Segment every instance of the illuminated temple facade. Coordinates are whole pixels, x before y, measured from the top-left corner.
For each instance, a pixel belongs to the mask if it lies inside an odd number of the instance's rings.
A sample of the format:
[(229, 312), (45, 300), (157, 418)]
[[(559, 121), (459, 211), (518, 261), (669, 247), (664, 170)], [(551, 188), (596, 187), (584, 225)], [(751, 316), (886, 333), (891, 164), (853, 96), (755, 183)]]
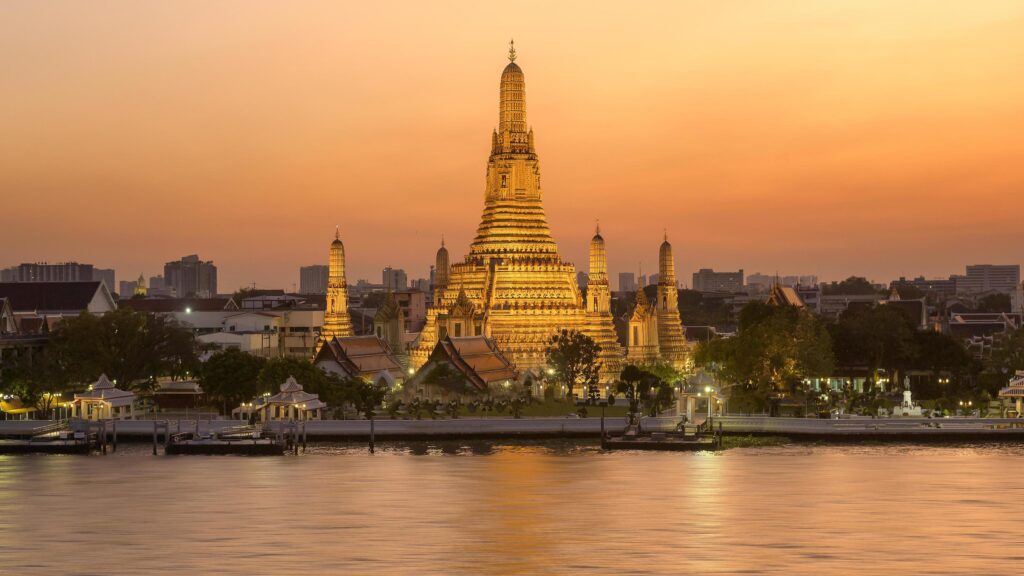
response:
[(587, 334), (600, 344), (603, 380), (617, 377), (625, 358), (613, 327), (604, 240), (598, 231), (591, 242), (589, 279), (586, 302), (577, 283), (575, 265), (562, 260), (544, 215), (541, 179), (533, 132), (527, 124), (524, 73), (515, 62), (515, 49), (510, 50), (510, 62), (501, 74), (498, 127), (492, 134), (491, 152), (487, 165), (483, 215), (468, 254), (460, 261), (449, 263), (448, 249), (442, 245), (436, 257), (433, 306), (427, 311), (426, 324), (409, 357), (413, 368), (424, 364), (440, 338), (483, 335), (491, 338), (504, 354), (519, 370), (542, 369), (545, 363), (545, 350), (552, 336), (562, 329), (575, 329)]
[(339, 231), (336, 229), (335, 237), (330, 247), (329, 256), (327, 296), (323, 327), (321, 331), (321, 345), (335, 338), (343, 338), (353, 336), (354, 334), (348, 308), (348, 298), (345, 271), (345, 255), (344, 246), (341, 240)]

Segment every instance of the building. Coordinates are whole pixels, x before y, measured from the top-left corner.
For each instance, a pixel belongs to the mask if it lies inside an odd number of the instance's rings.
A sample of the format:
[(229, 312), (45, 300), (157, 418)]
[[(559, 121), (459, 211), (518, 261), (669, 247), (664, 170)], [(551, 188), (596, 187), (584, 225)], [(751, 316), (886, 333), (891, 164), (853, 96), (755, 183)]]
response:
[(23, 282), (78, 282), (95, 280), (93, 265), (74, 262), (57, 263), (53, 264), (43, 263), (23, 263), (14, 268), (14, 278), (10, 281)]
[(95, 315), (101, 315), (116, 309), (117, 304), (103, 282), (94, 281), (84, 282), (26, 282), (0, 283), (0, 299), (6, 299), (16, 317), (28, 314), (49, 317), (77, 316), (85, 311)]
[(618, 275), (618, 291), (623, 292), (633, 292), (637, 290), (636, 278), (634, 273), (630, 272), (620, 272)]
[(497, 396), (511, 393), (512, 384), (518, 381), (519, 374), (514, 365), (504, 356), (495, 342), (483, 336), (447, 337), (437, 343), (421, 369), (405, 383), (404, 389), (407, 396), (433, 400), (447, 401), (469, 396), (486, 395)]
[(404, 381), (406, 375), (405, 370), (385, 340), (372, 335), (340, 338), (333, 338), (320, 348), (314, 358), (314, 364), (328, 373), (347, 378), (359, 378), (371, 382), (378, 383), (382, 381), (390, 386), (397, 382)]
[(257, 420), (264, 422), (282, 420), (288, 421), (303, 420), (321, 420), (322, 412), (327, 406), (316, 394), (305, 392), (300, 384), (293, 377), (289, 376), (285, 383), (280, 386), (280, 392), (272, 396), (266, 396), (255, 399), (251, 402), (244, 403), (232, 411), (232, 417), (241, 420)]
[(130, 281), (122, 280), (119, 284), (118, 296), (123, 300), (130, 299), (135, 295), (136, 291), (139, 287), (139, 283), (136, 281)]
[[(427, 321), (411, 353), (411, 365), (415, 368), (425, 364), (440, 342), (469, 336), (485, 336), (520, 370), (542, 370), (546, 363), (545, 351), (552, 336), (562, 329), (580, 330), (598, 340), (606, 329), (593, 322), (607, 322), (611, 331), (611, 315), (589, 315), (577, 284), (575, 266), (562, 260), (546, 220), (543, 204), (539, 164), (533, 133), (527, 124), (524, 75), (511, 49), (509, 56), (510, 61), (501, 74), (498, 127), (491, 134), (491, 149), (486, 171), (484, 207), (477, 233), (465, 258), (449, 266), (446, 280), (435, 274), (434, 301), (427, 313)], [(602, 350), (603, 378), (616, 378), (608, 368), (620, 350)]]
[(919, 276), (911, 280), (902, 277), (890, 284), (890, 288), (909, 286), (920, 290), (925, 293), (935, 294), (944, 300), (955, 296), (957, 292), (957, 283), (956, 279), (952, 277), (945, 279), (927, 279), (922, 276)]
[(770, 291), (776, 282), (784, 286), (792, 287), (801, 286), (816, 286), (819, 278), (815, 275), (790, 275), (779, 277), (776, 275), (771, 275), (756, 273), (747, 276), (746, 283), (747, 289), (754, 292), (764, 293)]
[(426, 278), (418, 278), (420, 279), (415, 279), (410, 282), (410, 289), (425, 293), (430, 293), (432, 289), (431, 288), (431, 280)]
[(326, 294), (328, 281), (329, 270), (329, 266), (325, 265), (312, 265), (300, 267), (300, 283), (299, 292), (302, 294)]
[(104, 373), (100, 378), (83, 393), (75, 394), (72, 403), (72, 417), (88, 420), (128, 419), (134, 418), (134, 404), (136, 396), (133, 392), (117, 389)]
[(394, 269), (390, 267), (384, 267), (382, 274), (382, 283), (385, 290), (393, 290), (391, 291), (406, 290), (408, 287), (407, 273), (401, 269)]
[(742, 292), (744, 285), (744, 273), (743, 268), (736, 272), (716, 272), (711, 269), (701, 269), (693, 274), (692, 289), (697, 291), (706, 292), (726, 292), (731, 293)]
[(637, 290), (635, 294), (635, 304), (628, 322), (627, 337), (627, 361), (634, 364), (649, 364), (657, 361), (660, 354), (658, 343), (657, 312), (655, 306), (647, 298), (644, 290)]
[(108, 291), (112, 291), (118, 286), (115, 284), (116, 278), (116, 274), (114, 269), (102, 269), (94, 268), (91, 280), (96, 281), (103, 281)]
[(197, 255), (183, 256), (179, 261), (167, 262), (164, 267), (164, 279), (165, 285), (173, 289), (178, 297), (194, 297), (209, 298), (217, 295), (217, 270), (212, 261), (201, 261)]
[(646, 285), (653, 285), (657, 286), (660, 281), (660, 274), (656, 273), (654, 273), (649, 276), (648, 284)]
[(966, 266), (966, 275), (956, 278), (956, 289), (958, 294), (977, 294), (995, 292), (1007, 294), (1013, 294), (1020, 282), (1020, 265), (1003, 265), (978, 264)]
[(340, 231), (336, 228), (335, 238), (331, 244), (329, 252), (329, 270), (327, 290), (327, 296), (323, 328), (321, 332), (321, 342), (329, 341), (334, 338), (340, 338), (349, 337), (354, 335), (350, 316), (348, 310), (348, 291), (345, 274), (345, 257), (344, 246), (340, 238)]

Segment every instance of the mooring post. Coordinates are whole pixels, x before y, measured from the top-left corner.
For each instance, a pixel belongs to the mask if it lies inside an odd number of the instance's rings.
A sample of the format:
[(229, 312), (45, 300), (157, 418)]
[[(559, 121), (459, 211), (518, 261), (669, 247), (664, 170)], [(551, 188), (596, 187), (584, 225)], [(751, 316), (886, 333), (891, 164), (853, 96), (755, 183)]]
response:
[(375, 423), (372, 412), (370, 418), (370, 435), (369, 450), (372, 455), (375, 451)]
[(152, 454), (157, 456), (157, 438), (158, 424), (156, 420), (153, 420), (153, 435)]
[(112, 434), (113, 438), (112, 447), (112, 451), (116, 453), (117, 447), (117, 419), (112, 422)]
[(302, 452), (304, 453), (306, 452), (307, 438), (307, 431), (306, 426), (307, 422), (303, 420), (302, 431)]

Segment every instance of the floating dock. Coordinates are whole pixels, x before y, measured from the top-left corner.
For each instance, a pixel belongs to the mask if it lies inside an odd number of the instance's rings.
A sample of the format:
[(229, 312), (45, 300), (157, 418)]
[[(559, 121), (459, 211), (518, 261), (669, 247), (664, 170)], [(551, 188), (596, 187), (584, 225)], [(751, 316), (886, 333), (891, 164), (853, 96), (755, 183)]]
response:
[(276, 432), (257, 426), (242, 425), (223, 429), (213, 433), (187, 432), (170, 435), (165, 447), (165, 454), (172, 455), (282, 455), (292, 449), (297, 450), (299, 445), (298, 427), (280, 427)]

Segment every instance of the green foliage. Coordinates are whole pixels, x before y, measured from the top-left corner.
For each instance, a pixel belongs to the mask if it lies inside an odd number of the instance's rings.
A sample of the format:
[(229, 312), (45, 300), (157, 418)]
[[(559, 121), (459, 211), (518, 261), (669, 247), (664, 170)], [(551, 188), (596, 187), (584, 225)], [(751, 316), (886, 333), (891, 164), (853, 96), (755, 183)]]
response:
[(796, 391), (803, 378), (831, 374), (834, 368), (832, 344), (825, 322), (802, 309), (790, 306), (774, 306), (755, 302), (749, 304), (741, 311), (739, 333), (733, 338), (714, 340), (699, 344), (695, 356), (696, 363), (715, 372), (723, 379), (737, 384), (763, 399), (782, 391)]
[(659, 375), (630, 364), (625, 366), (620, 373), (620, 377), (617, 387), (617, 392), (624, 394), (629, 404), (629, 414), (634, 416), (640, 412), (641, 403), (649, 416), (655, 416), (672, 404), (674, 397), (672, 386), (663, 380)]
[(1011, 300), (1008, 294), (997, 293), (987, 295), (980, 299), (976, 308), (977, 312), (1009, 313), (1011, 310)]
[(205, 393), (210, 400), (227, 408), (251, 399), (265, 392), (270, 392), (274, 390), (260, 384), (259, 378), (266, 360), (235, 349), (228, 349), (213, 354), (202, 366), (199, 371), (199, 379)]
[(833, 282), (829, 284), (821, 284), (822, 293), (826, 295), (870, 295), (878, 292), (872, 284), (866, 279), (862, 277), (852, 276), (840, 282)]
[(1024, 327), (1001, 335), (994, 348), (989, 364), (990, 369), (1002, 375), (1004, 379), (1012, 375), (1018, 370), (1024, 370)]
[(869, 374), (875, 374), (879, 369), (891, 374), (906, 367), (911, 363), (915, 353), (915, 327), (903, 311), (895, 307), (881, 305), (848, 310), (832, 328), (832, 334), (836, 356), (836, 364), (843, 368), (867, 368)]
[(45, 349), (41, 350), (23, 348), (5, 358), (3, 368), (0, 372), (0, 388), (4, 393), (17, 396), (25, 406), (34, 406), (41, 412), (40, 417), (48, 417), (51, 409), (55, 406), (56, 398), (53, 394), (68, 392), (70, 388), (61, 373), (60, 368), (53, 355)]
[(199, 365), (193, 333), (168, 317), (142, 313), (126, 308), (122, 308), (98, 317), (87, 313), (62, 321), (51, 337), (48, 349), (66, 382), (91, 383), (103, 373), (122, 386), (147, 391), (157, 376), (183, 377), (195, 372)]
[(592, 338), (578, 331), (562, 329), (558, 334), (551, 337), (546, 352), (547, 363), (555, 372), (556, 379), (566, 385), (570, 398), (576, 386), (580, 386), (585, 390), (592, 385), (597, 385), (602, 364), (597, 361), (601, 348)]

